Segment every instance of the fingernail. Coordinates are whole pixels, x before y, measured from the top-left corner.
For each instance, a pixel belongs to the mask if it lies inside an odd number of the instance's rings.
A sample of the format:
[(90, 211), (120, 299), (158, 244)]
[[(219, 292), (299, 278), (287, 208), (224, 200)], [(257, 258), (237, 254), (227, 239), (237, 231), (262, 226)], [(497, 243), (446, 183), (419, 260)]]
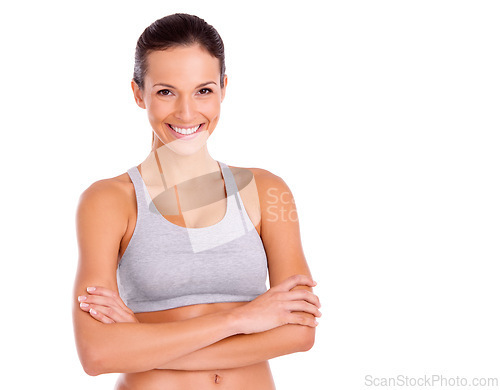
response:
[(89, 292), (95, 291), (97, 289), (94, 287), (88, 287), (87, 290)]
[(316, 325), (319, 325), (319, 322), (318, 321), (314, 321), (315, 326)]
[(90, 312), (91, 314), (95, 315), (98, 313), (92, 308), (91, 307)]
[(80, 303), (80, 307), (87, 307), (90, 305), (86, 303), (81, 302), (83, 303)]
[(85, 296), (79, 296), (78, 298), (78, 302), (79, 300), (81, 302), (86, 300), (88, 298)]
[(317, 284), (317, 282), (315, 281), (313, 281), (315, 287)]

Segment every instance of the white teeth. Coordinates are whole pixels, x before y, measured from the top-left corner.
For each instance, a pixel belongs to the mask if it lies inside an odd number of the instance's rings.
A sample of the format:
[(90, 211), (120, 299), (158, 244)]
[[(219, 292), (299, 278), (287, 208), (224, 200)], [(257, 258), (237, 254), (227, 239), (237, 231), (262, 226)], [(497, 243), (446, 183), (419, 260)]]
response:
[(172, 125), (169, 126), (174, 129), (176, 132), (181, 134), (186, 135), (192, 134), (198, 130), (201, 125), (202, 124), (198, 125), (198, 126), (190, 128), (179, 128)]

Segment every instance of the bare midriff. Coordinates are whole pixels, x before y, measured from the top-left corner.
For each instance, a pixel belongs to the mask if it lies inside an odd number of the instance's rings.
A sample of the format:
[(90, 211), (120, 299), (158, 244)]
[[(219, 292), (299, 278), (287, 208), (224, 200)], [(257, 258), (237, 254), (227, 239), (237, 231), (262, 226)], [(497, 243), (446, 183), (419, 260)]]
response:
[[(197, 390), (213, 389), (242, 390), (276, 390), (268, 361), (264, 361), (259, 363), (248, 366), (226, 369), (189, 371), (185, 370), (158, 369), (137, 373), (121, 373), (118, 379), (115, 390), (166, 390), (170, 389)], [(178, 321), (233, 308), (244, 304), (247, 302), (225, 302), (223, 303), (201, 304), (187, 306), (161, 311), (141, 313), (135, 313), (139, 322), (152, 323)]]

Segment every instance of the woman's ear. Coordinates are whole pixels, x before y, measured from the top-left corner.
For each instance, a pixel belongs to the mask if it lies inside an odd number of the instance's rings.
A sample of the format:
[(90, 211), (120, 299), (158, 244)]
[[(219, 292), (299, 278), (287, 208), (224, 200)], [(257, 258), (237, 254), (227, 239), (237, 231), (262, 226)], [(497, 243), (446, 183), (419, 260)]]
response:
[(144, 109), (146, 108), (143, 97), (142, 91), (134, 80), (133, 81), (132, 79), (131, 84), (133, 90), (134, 98), (138, 106)]
[(221, 103), (224, 99), (227, 86), (227, 75), (224, 75), (223, 79), (224, 83), (224, 85), (222, 89), (221, 90)]

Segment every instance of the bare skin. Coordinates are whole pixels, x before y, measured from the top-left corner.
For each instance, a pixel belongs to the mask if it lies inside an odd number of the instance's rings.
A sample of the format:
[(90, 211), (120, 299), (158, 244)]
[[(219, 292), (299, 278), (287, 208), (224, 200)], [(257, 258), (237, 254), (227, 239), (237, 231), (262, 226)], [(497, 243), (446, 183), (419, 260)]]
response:
[[(132, 237), (137, 217), (137, 211), (134, 187), (127, 174), (96, 182), (82, 194), (77, 214), (77, 226), (80, 256), (74, 291), (75, 303), (73, 314), (78, 352), (85, 370), (93, 376), (108, 372), (122, 372), (115, 389), (207, 389), (213, 387), (224, 389), (275, 389), (268, 362), (271, 358), (310, 349), (314, 342), (314, 318), (321, 316), (318, 297), (312, 294), (313, 281), (302, 250), (295, 206), (290, 190), (281, 178), (261, 169), (231, 167), (245, 208), (263, 242), (268, 260), (270, 290), (253, 301), (193, 305), (155, 312), (134, 314), (121, 300), (117, 292), (116, 268)], [(204, 80), (219, 80), (217, 61), (195, 46), (164, 52), (153, 52), (150, 56), (148, 86), (142, 91), (133, 85), (135, 98), (139, 106), (146, 109), (155, 135), (154, 147), (158, 152), (169, 186), (176, 185), (183, 205), (182, 215), (186, 225), (192, 228), (211, 226), (220, 221), (226, 210), (225, 186), (216, 161), (207, 153), (206, 140), (215, 127), (225, 90), (211, 84), (212, 94), (198, 87)], [(151, 154), (138, 167), (152, 197), (163, 190)], [(201, 123), (206, 131), (192, 141), (180, 141), (174, 138), (167, 124), (189, 127)], [(159, 94), (160, 87), (154, 87), (159, 79), (174, 85), (173, 92)], [(215, 201), (198, 204), (200, 180), (203, 188)], [(167, 212), (162, 216), (173, 223), (178, 223), (174, 212)], [(167, 196), (164, 210), (176, 210), (176, 204), (170, 203)], [(90, 286), (97, 286), (96, 292), (85, 291)]]

